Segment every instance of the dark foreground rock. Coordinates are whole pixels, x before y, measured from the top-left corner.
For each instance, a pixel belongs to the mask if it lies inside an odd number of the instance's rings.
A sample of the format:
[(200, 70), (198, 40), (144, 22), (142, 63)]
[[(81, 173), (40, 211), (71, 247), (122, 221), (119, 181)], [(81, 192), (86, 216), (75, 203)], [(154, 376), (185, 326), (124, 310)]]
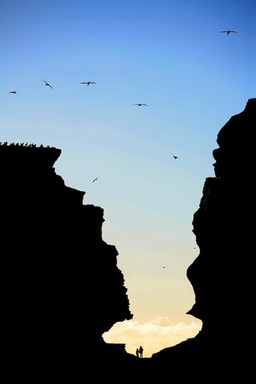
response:
[(103, 341), (102, 334), (107, 331), (117, 322), (132, 319), (123, 275), (117, 266), (118, 253), (115, 246), (107, 244), (102, 240), (103, 208), (83, 204), (84, 192), (66, 186), (61, 177), (55, 174), (53, 165), (61, 153), (60, 149), (1, 143), (0, 148), (0, 193), (1, 217), (2, 343), (4, 354), (2, 364), (9, 381), (25, 380), (32, 383), (41, 380), (78, 383), (85, 380), (119, 382), (148, 380), (152, 381), (169, 380), (204, 382), (241, 379), (246, 382), (254, 375), (251, 357), (253, 345), (249, 347), (253, 339), (254, 267), (254, 242), (253, 221), (255, 209), (255, 155), (254, 132), (256, 125), (256, 99), (249, 99), (243, 111), (234, 116), (221, 128), (217, 137), (218, 148), (213, 151), (215, 177), (206, 178), (199, 207), (193, 218), (193, 229), (200, 252), (198, 256), (187, 270), (187, 276), (193, 287), (195, 295), (195, 303), (188, 313), (203, 321), (202, 329), (196, 337), (153, 354), (151, 358), (140, 359), (126, 352), (124, 344), (108, 344)]

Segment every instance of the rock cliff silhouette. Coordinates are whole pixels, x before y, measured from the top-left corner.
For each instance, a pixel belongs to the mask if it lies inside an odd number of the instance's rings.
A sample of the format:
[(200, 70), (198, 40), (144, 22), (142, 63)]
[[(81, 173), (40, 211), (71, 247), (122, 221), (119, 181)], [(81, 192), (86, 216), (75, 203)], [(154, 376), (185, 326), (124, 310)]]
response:
[(83, 205), (84, 192), (66, 186), (62, 178), (56, 174), (53, 165), (61, 153), (60, 149), (1, 143), (0, 148), (1, 180), (0, 196), (1, 206), (1, 241), (2, 247), (1, 264), (3, 295), (2, 316), (4, 320), (2, 327), (5, 351), (4, 364), (10, 379), (24, 378), (31, 383), (45, 378), (75, 382), (91, 378), (95, 381), (102, 379), (113, 382), (148, 380), (172, 380), (205, 382), (235, 379), (239, 374), (249, 381), (252, 375), (251, 350), (248, 346), (252, 337), (250, 330), (254, 298), (254, 244), (253, 219), (255, 194), (253, 184), (255, 165), (254, 130), (256, 126), (256, 98), (248, 100), (244, 110), (231, 118), (220, 130), (217, 136), (218, 148), (213, 151), (215, 177), (206, 178), (198, 208), (192, 219), (193, 229), (200, 252), (186, 272), (195, 294), (195, 303), (187, 313), (202, 320), (202, 329), (197, 336), (153, 354), (151, 358), (140, 359), (125, 352), (124, 345), (106, 344), (101, 336), (117, 322), (132, 319), (123, 275), (117, 266), (117, 249), (102, 240), (103, 208), (90, 205)]
[(219, 147), (213, 151), (215, 177), (206, 178), (203, 188), (203, 194), (198, 209), (194, 214), (193, 221), (193, 229), (200, 252), (198, 256), (187, 270), (187, 276), (193, 287), (195, 294), (195, 303), (188, 313), (202, 320), (202, 329), (196, 337), (185, 341), (173, 347), (167, 348), (152, 356), (159, 370), (167, 374), (173, 365), (182, 373), (184, 378), (189, 379), (193, 377), (202, 382), (208, 379), (234, 379), (241, 373), (246, 381), (246, 375), (252, 374), (251, 359), (248, 344), (251, 338), (247, 328), (251, 318), (254, 290), (254, 261), (251, 256), (254, 251), (253, 239), (254, 239), (252, 214), (255, 210), (255, 193), (253, 185), (253, 178), (255, 174), (255, 155), (254, 132), (256, 125), (256, 98), (248, 100), (244, 110), (240, 113), (231, 117), (229, 121), (221, 128), (217, 136), (217, 143)]
[(72, 375), (84, 366), (87, 356), (107, 352), (102, 334), (107, 331), (117, 322), (132, 319), (123, 275), (117, 265), (118, 252), (115, 246), (107, 244), (102, 238), (102, 228), (104, 211), (101, 207), (83, 204), (84, 192), (66, 186), (61, 176), (57, 175), (53, 166), (61, 153), (60, 149), (29, 144), (0, 143), (0, 154), (1, 249), (2, 315), (2, 333), (1, 342), (4, 352), (3, 362), (6, 367), (9, 375), (19, 372), (19, 377), (41, 374), (45, 377), (59, 375), (60, 371), (65, 378), (68, 373)]

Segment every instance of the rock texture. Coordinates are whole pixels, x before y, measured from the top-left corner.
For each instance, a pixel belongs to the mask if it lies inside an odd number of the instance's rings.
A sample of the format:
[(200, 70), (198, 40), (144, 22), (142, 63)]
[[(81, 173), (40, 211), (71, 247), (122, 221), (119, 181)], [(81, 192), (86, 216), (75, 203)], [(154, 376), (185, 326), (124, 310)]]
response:
[(83, 204), (84, 192), (66, 186), (63, 179), (55, 173), (54, 164), (60, 155), (62, 150), (56, 148), (31, 145), (1, 143), (0, 151), (1, 257), (1, 319), (2, 329), (1, 344), (5, 353), (2, 363), (6, 366), (9, 376), (19, 373), (20, 377), (38, 374), (47, 377), (62, 374), (65, 378), (68, 373), (80, 372), (88, 355), (94, 356), (102, 351), (110, 353), (114, 348), (107, 349), (101, 335), (107, 331), (117, 322), (131, 319), (127, 290), (124, 283), (124, 277), (117, 265), (118, 252), (115, 246), (107, 244), (102, 238), (102, 225), (104, 221), (104, 212), (101, 207)]

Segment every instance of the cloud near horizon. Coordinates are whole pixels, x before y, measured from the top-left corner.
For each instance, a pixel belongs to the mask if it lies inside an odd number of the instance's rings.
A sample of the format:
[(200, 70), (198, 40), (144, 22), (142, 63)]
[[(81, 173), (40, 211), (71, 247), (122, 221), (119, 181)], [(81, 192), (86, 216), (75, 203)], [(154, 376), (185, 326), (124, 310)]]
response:
[(154, 354), (165, 348), (173, 346), (189, 338), (195, 337), (201, 329), (201, 324), (197, 321), (193, 321), (190, 323), (181, 322), (174, 324), (170, 321), (168, 317), (157, 317), (153, 320), (140, 325), (137, 321), (127, 321), (116, 323), (108, 332), (103, 334), (104, 341), (108, 343), (118, 343), (125, 344), (127, 352), (135, 355), (136, 348), (142, 345), (144, 349), (144, 357), (150, 357)]

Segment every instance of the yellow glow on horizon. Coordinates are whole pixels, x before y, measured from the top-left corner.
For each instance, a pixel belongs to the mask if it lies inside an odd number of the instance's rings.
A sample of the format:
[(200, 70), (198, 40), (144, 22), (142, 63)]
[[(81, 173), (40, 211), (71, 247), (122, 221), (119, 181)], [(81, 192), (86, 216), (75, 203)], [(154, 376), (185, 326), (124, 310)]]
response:
[(136, 348), (142, 345), (144, 349), (144, 357), (150, 357), (154, 354), (165, 348), (173, 346), (187, 339), (195, 337), (201, 329), (202, 323), (196, 319), (189, 323), (181, 322), (176, 323), (170, 322), (169, 317), (156, 317), (155, 319), (142, 324), (132, 320), (116, 323), (108, 332), (103, 334), (103, 337), (106, 343), (116, 343), (125, 344), (125, 348), (128, 353), (135, 355)]

